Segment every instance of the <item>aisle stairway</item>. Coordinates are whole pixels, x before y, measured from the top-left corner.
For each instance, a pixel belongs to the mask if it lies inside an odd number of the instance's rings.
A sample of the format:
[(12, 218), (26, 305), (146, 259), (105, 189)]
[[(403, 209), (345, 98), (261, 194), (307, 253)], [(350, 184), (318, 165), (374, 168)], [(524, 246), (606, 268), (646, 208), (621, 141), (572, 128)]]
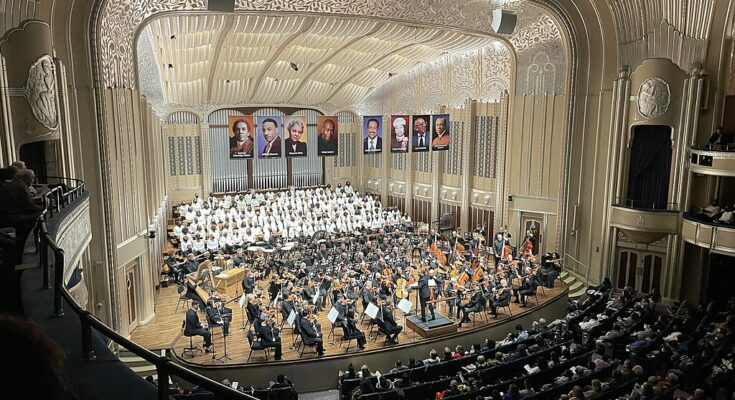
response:
[[(134, 372), (143, 378), (149, 376), (153, 376), (154, 379), (157, 379), (156, 369), (154, 365), (139, 357), (127, 350), (121, 349), (118, 353), (118, 358)], [(157, 352), (166, 357), (168, 350), (164, 349), (152, 351)]]
[(569, 287), (569, 300), (575, 300), (582, 296), (585, 292), (586, 288), (583, 282), (579, 280), (573, 275), (566, 271), (562, 271), (560, 277), (565, 284)]

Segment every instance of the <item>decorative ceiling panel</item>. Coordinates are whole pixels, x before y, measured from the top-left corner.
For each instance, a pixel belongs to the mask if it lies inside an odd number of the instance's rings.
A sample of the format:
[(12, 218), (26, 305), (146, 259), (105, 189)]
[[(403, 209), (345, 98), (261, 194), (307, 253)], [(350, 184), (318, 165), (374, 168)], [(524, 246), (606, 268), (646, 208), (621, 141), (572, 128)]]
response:
[(391, 22), (318, 16), (222, 15), (173, 15), (155, 19), (146, 29), (157, 60), (152, 64), (141, 63), (141, 71), (155, 67), (161, 79), (162, 100), (178, 108), (187, 107), (197, 108), (201, 104), (232, 105), (242, 101), (251, 104), (314, 104), (346, 107), (358, 102), (393, 76), (410, 70), (418, 65), (435, 59), (441, 55), (478, 48), (496, 42), (492, 37), (451, 30), (401, 25)]

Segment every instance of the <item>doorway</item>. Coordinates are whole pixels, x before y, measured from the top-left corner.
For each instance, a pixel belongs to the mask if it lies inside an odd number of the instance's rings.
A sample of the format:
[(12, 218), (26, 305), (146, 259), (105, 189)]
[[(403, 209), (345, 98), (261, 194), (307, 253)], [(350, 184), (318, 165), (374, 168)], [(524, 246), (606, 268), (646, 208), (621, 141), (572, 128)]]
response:
[(672, 153), (671, 128), (663, 125), (638, 125), (633, 127), (633, 139), (629, 156), (628, 183), (626, 205), (630, 207), (642, 209), (667, 209), (668, 203), (669, 181)]
[(137, 282), (137, 270), (138, 264), (137, 262), (125, 268), (125, 272), (127, 304), (128, 314), (128, 321), (129, 333), (138, 326), (137, 309), (137, 291), (138, 287)]
[(617, 288), (622, 289), (627, 286), (632, 286), (638, 293), (650, 293), (653, 288), (660, 288), (661, 272), (663, 264), (663, 256), (655, 253), (641, 252), (627, 249), (619, 251), (618, 258)]

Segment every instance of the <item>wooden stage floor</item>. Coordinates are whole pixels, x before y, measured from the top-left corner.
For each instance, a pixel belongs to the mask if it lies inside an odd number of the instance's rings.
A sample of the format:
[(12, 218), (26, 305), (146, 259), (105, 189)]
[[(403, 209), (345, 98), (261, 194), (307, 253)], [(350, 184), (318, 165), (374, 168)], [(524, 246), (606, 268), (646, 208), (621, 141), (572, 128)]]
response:
[[(181, 335), (182, 322), (185, 318), (186, 308), (181, 304), (176, 312), (178, 294), (175, 285), (160, 290), (156, 297), (155, 317), (148, 323), (133, 330), (131, 334), (131, 339), (144, 347), (153, 350), (169, 348), (179, 357), (184, 346), (189, 344), (189, 339)], [(183, 357), (188, 363), (204, 365), (241, 365), (247, 362), (249, 347), (245, 333), (241, 328), (243, 324), (243, 316), (236, 301), (226, 305), (233, 309), (233, 320), (231, 325), (230, 334), (227, 338), (227, 354), (231, 359), (223, 363), (212, 359), (212, 354), (198, 353), (193, 357)], [(343, 332), (339, 327), (335, 331), (335, 344), (331, 345), (325, 338), (325, 355), (321, 358), (348, 357), (356, 353), (389, 351), (397, 345), (383, 346), (383, 334), (375, 341), (369, 339), (365, 350), (359, 351), (354, 340), (349, 353), (345, 355), (346, 343), (340, 349), (338, 345)], [(506, 309), (499, 309), (499, 318), (493, 319), (488, 316), (488, 322), (478, 312), (475, 326), (471, 323), (464, 324), (457, 332), (444, 337), (449, 338), (499, 325), (510, 319)], [(306, 349), (302, 358), (298, 352), (291, 349), (292, 341), (291, 328), (286, 324), (280, 336), (283, 344), (283, 362), (304, 359), (317, 359), (314, 347)], [(539, 287), (538, 298), (540, 305), (556, 300), (566, 292), (566, 287), (557, 279), (555, 289), (545, 288), (545, 293)], [(406, 344), (417, 344), (428, 340), (405, 328), (399, 337), (399, 346), (404, 348)], [(532, 312), (539, 306), (535, 304), (535, 298), (530, 298), (528, 308), (522, 308), (511, 302), (513, 317)], [(218, 358), (224, 354), (223, 337), (221, 329), (217, 328), (212, 336)], [(324, 337), (328, 335), (331, 325), (327, 318), (327, 309), (318, 316)], [(265, 359), (262, 351), (255, 351), (249, 364), (254, 365), (264, 363)], [(405, 326), (401, 310), (396, 310), (394, 314), (398, 324)], [(367, 335), (368, 318), (357, 326)], [(443, 315), (448, 316), (445, 302), (441, 302), (438, 311)], [(201, 346), (203, 339), (195, 336), (194, 343)], [(270, 349), (269, 363), (273, 362), (274, 349)], [(205, 321), (203, 312), (199, 312), (200, 321)], [(508, 332), (514, 331), (509, 325)], [(413, 293), (410, 300), (415, 301)]]

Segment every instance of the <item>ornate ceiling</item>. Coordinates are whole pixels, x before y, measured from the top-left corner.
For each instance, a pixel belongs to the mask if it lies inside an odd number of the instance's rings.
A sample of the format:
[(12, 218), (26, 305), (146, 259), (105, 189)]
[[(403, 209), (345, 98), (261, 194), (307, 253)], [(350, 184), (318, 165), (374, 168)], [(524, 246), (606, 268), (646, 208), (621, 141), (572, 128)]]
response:
[[(569, 55), (554, 17), (534, 0), (373, 0), (369, 2), (350, 0), (236, 0), (235, 13), (226, 15), (207, 13), (204, 0), (102, 0), (96, 19), (96, 38), (100, 79), (103, 86), (140, 88), (160, 115), (175, 109), (188, 108), (203, 114), (222, 106), (248, 104), (303, 104), (327, 110), (358, 104), (395, 74), (418, 70), (429, 63), (457, 54), (466, 54), (500, 45), (508, 48), (516, 78), (515, 91), (522, 94), (561, 93)], [(490, 28), (492, 10), (499, 7), (518, 11), (518, 22), (513, 35), (498, 37)], [(298, 72), (291, 68), (292, 62), (298, 65)]]
[[(147, 97), (190, 108), (200, 104), (292, 104), (307, 105), (328, 104), (343, 108), (356, 103), (392, 77), (446, 54), (471, 51), (490, 45), (497, 40), (489, 36), (427, 27), (417, 27), (377, 20), (351, 19), (322, 16), (276, 16), (245, 14), (171, 15), (152, 20), (139, 38), (139, 76), (152, 86), (140, 85)], [(153, 74), (159, 75), (160, 84), (149, 78)], [(144, 49), (147, 39), (150, 43), (151, 51)]]

